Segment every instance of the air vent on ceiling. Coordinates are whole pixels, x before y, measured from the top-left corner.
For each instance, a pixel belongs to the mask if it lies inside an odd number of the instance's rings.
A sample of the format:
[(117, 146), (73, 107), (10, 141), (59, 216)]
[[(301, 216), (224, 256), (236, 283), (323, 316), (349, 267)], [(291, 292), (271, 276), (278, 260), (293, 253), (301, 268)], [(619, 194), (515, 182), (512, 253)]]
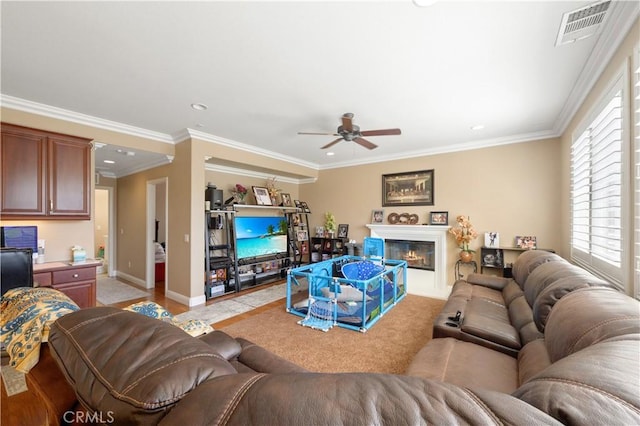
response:
[(574, 42), (596, 34), (601, 30), (601, 25), (604, 20), (611, 1), (607, 0), (598, 2), (571, 12), (567, 12), (563, 16), (558, 35), (555, 44), (557, 46)]

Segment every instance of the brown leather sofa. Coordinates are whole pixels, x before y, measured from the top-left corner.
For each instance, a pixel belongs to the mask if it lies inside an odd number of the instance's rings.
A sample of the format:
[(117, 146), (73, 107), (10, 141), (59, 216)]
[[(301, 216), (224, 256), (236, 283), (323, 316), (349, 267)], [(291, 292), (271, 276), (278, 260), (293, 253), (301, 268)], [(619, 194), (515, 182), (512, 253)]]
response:
[[(515, 357), (481, 344), (449, 337), (431, 339), (416, 356), (405, 375), (361, 373), (311, 373), (242, 339), (233, 339), (220, 331), (195, 339), (171, 325), (113, 308), (85, 309), (62, 317), (52, 325), (49, 342), (50, 352), (74, 390), (82, 409), (116, 424), (189, 424), (296, 425), (445, 424), (640, 424), (640, 303), (619, 291), (601, 286), (585, 285), (578, 289), (555, 291), (550, 311), (533, 316), (541, 337), (525, 344)], [(565, 275), (569, 269), (580, 276), (584, 271), (565, 267), (564, 261), (543, 262), (539, 259), (540, 264), (524, 273), (522, 261), (516, 270), (530, 276), (543, 264), (556, 263), (558, 269), (550, 275)], [(550, 284), (531, 294), (543, 293), (554, 284)]]
[[(81, 420), (91, 419), (114, 424), (208, 425), (213, 424), (242, 425), (322, 425), (417, 424), (422, 423), (447, 424), (467, 422), (482, 424), (498, 423), (558, 424), (551, 416), (507, 394), (478, 389), (472, 390), (437, 381), (399, 375), (352, 373), (310, 373), (248, 342), (239, 339), (240, 350), (230, 337), (221, 332), (198, 339), (169, 324), (115, 308), (101, 307), (77, 311), (61, 318), (52, 325), (48, 344), (51, 354), (76, 394), (79, 405), (74, 408)], [(67, 410), (66, 419), (75, 418)]]
[[(471, 342), (517, 357), (519, 352), (525, 345), (542, 337), (547, 317), (556, 302), (566, 294), (578, 289), (589, 287), (619, 288), (571, 264), (555, 253), (533, 250), (522, 253), (514, 263), (512, 279), (479, 274), (470, 274), (466, 279), (455, 282), (449, 297), (443, 309), (434, 322), (433, 338), (453, 337), (459, 340)], [(459, 312), (459, 319), (455, 319)]]

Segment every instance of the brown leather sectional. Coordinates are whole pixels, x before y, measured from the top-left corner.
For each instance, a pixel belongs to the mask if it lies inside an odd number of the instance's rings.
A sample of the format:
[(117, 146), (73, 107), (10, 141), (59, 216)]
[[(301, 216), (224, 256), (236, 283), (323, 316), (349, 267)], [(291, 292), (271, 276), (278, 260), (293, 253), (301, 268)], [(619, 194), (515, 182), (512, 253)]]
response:
[[(502, 340), (496, 348), (460, 338), (461, 334), (431, 339), (417, 355), (405, 375), (365, 373), (311, 373), (243, 339), (234, 339), (219, 331), (195, 339), (169, 324), (118, 309), (105, 307), (81, 310), (58, 319), (51, 328), (49, 350), (78, 397), (79, 408), (118, 424), (336, 425), (411, 424), (640, 424), (640, 303), (619, 291), (606, 286), (582, 285), (569, 291), (554, 288), (553, 280), (541, 278), (539, 290), (520, 289), (533, 300), (532, 317), (539, 337), (523, 343), (515, 356), (502, 350)], [(563, 280), (570, 269), (580, 276), (584, 271), (566, 267), (566, 261), (539, 261), (536, 269), (525, 265), (526, 256), (516, 269), (516, 282), (526, 282), (541, 265), (555, 263), (559, 269), (547, 272)], [(476, 298), (495, 299), (497, 295), (517, 291), (508, 281), (503, 287), (485, 289), (468, 287), (474, 283), (456, 284), (452, 297), (461, 298), (460, 291), (472, 292), (468, 302)], [(544, 293), (548, 303), (534, 304)], [(531, 326), (510, 323), (518, 331)], [(462, 324), (470, 318), (468, 313), (461, 317)], [(479, 282), (488, 278), (475, 277)]]
[[(571, 264), (555, 253), (533, 250), (522, 253), (513, 264), (513, 279), (477, 274), (470, 274), (467, 279), (455, 282), (449, 297), (441, 313), (434, 322), (433, 337), (453, 337), (460, 340), (471, 342), (517, 357), (520, 350), (530, 342), (542, 338), (547, 318), (555, 303), (563, 296), (577, 289), (591, 287), (611, 288), (621, 291), (618, 287), (589, 273), (583, 269)], [(459, 313), (460, 321), (450, 320)]]

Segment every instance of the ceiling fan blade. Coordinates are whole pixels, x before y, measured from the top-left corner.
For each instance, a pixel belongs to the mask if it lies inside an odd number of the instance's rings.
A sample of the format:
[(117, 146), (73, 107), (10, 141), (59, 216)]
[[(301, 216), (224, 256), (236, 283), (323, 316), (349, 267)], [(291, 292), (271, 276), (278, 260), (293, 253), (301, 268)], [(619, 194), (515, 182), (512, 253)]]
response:
[(317, 132), (299, 132), (296, 134), (301, 135), (324, 135), (339, 136), (339, 134), (332, 132), (321, 132), (323, 133)]
[(364, 136), (373, 136), (392, 135), (399, 135), (401, 134), (401, 130), (397, 128), (392, 129), (370, 130), (359, 132)]
[(353, 130), (353, 122), (352, 124), (353, 113), (344, 113), (342, 117), (342, 126), (344, 131), (348, 132), (352, 132)]
[(377, 148), (377, 145), (376, 145), (365, 139), (361, 137), (357, 137), (352, 140), (354, 141), (362, 146), (371, 150)]
[(342, 140), (344, 139), (341, 137), (337, 139), (322, 147), (320, 148), (322, 149), (326, 149), (336, 144)]

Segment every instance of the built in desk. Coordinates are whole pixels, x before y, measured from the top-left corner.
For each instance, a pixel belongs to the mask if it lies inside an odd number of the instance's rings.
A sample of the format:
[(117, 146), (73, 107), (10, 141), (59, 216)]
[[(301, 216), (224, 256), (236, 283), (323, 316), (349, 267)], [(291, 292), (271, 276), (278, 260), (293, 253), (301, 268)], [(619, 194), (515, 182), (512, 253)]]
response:
[(91, 259), (81, 262), (47, 262), (33, 265), (34, 287), (42, 286), (51, 287), (64, 293), (76, 303), (81, 308), (96, 307), (96, 268), (102, 265), (101, 261)]

